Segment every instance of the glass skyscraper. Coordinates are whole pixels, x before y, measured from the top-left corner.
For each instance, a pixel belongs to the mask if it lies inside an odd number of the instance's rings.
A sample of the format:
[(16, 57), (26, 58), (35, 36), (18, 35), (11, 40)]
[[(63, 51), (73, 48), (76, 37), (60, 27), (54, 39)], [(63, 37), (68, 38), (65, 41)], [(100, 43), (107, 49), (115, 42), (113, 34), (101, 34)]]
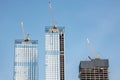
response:
[(32, 40), (27, 39), (23, 40), (15, 40), (14, 51), (14, 80), (39, 80), (39, 71), (38, 67), (39, 69), (38, 64), (38, 41), (36, 40)]
[(64, 27), (57, 27), (53, 26), (55, 27), (46, 27), (45, 30), (45, 80), (64, 80), (65, 77), (64, 72)]

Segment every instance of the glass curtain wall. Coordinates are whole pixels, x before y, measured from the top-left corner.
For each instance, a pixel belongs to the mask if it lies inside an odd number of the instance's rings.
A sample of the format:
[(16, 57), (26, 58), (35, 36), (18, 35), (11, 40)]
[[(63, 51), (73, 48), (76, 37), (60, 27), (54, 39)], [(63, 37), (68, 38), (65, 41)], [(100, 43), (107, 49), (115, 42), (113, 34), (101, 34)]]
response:
[(46, 27), (45, 30), (45, 66), (46, 64), (45, 69), (45, 80), (60, 80), (60, 34), (64, 32), (64, 28), (60, 27), (60, 28), (55, 27), (51, 28), (52, 27)]
[(21, 40), (15, 40), (15, 44), (14, 48), (15, 46), (14, 59), (14, 80), (39, 80), (38, 77), (39, 79), (38, 75), (39, 77), (39, 72), (38, 67), (39, 69), (38, 64), (38, 41), (36, 40), (31, 40), (27, 41)]

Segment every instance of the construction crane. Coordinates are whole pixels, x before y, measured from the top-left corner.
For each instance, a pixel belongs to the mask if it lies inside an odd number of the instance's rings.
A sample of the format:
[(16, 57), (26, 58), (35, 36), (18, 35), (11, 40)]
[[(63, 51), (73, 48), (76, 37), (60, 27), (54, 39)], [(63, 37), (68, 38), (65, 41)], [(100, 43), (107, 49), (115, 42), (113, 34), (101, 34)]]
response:
[(24, 41), (28, 41), (29, 39), (29, 34), (25, 34), (24, 27), (24, 23), (22, 21), (21, 24), (22, 32), (24, 37)]
[(51, 0), (49, 2), (50, 15), (52, 19), (52, 23), (55, 29), (56, 27), (57, 29), (57, 25), (56, 25), (54, 17), (53, 12), (51, 1)]
[(25, 37), (24, 26), (23, 22), (21, 22), (22, 34), (23, 32), (24, 39)]
[[(91, 44), (89, 38), (88, 40), (88, 36), (86, 39), (88, 46), (93, 54), (95, 59), (100, 59), (100, 58), (96, 52), (95, 51)], [(90, 57), (89, 56), (89, 58), (90, 58)]]

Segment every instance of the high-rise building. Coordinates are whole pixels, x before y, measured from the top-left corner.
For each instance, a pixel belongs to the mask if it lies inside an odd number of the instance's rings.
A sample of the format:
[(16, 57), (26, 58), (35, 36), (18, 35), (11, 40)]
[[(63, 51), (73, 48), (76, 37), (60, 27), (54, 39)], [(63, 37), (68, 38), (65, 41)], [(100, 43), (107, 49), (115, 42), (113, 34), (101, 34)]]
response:
[(46, 64), (45, 69), (45, 80), (64, 80), (65, 76), (64, 69), (64, 27), (59, 27), (53, 26), (55, 27), (46, 27), (45, 30), (45, 66)]
[(109, 80), (108, 74), (108, 70), (109, 64), (108, 59), (93, 59), (90, 61), (81, 61), (79, 67), (79, 76), (80, 80)]
[(39, 69), (38, 64), (38, 41), (36, 40), (29, 40), (28, 36), (26, 39), (22, 40), (15, 40), (14, 51), (14, 80), (39, 80), (39, 72), (38, 67)]

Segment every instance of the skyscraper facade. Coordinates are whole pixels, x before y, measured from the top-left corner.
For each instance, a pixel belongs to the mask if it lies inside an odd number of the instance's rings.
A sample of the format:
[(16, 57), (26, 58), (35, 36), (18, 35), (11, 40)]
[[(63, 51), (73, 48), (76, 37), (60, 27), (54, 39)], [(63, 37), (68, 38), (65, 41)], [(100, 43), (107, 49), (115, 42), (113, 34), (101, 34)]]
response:
[(45, 69), (45, 80), (64, 80), (65, 76), (64, 71), (64, 28), (62, 27), (57, 27), (53, 26), (55, 27), (46, 27), (45, 30), (45, 66), (46, 64)]
[(36, 40), (32, 40), (27, 39), (23, 40), (15, 40), (14, 51), (15, 49), (14, 56), (14, 80), (39, 80), (39, 71), (38, 67), (39, 69), (38, 64), (38, 41)]
[(81, 61), (79, 67), (79, 76), (80, 80), (109, 80), (108, 71), (109, 64), (108, 59), (93, 59), (90, 61)]

